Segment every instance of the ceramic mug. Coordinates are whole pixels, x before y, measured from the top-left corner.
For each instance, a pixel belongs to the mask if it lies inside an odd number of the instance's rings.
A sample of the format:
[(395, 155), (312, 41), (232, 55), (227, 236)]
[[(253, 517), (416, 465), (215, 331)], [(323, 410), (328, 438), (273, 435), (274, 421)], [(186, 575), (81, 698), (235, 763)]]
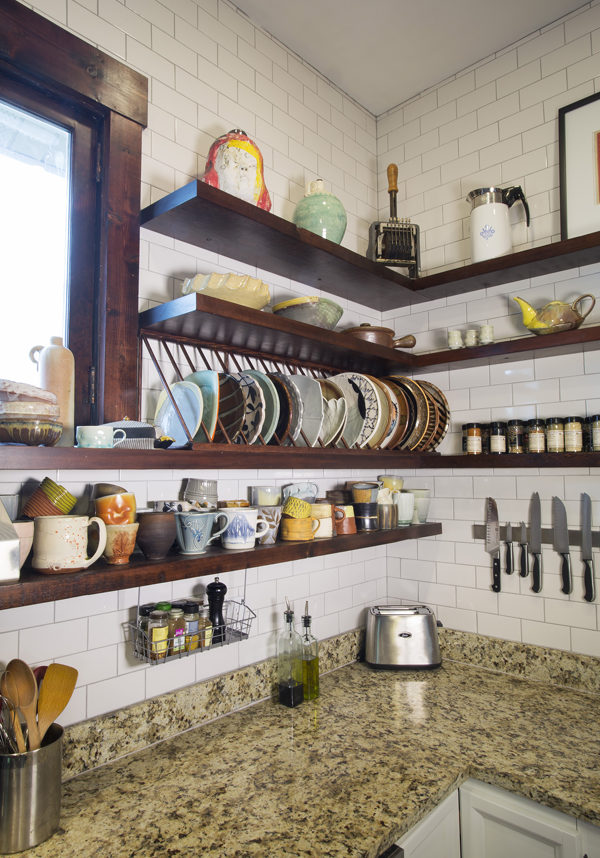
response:
[(406, 491), (398, 492), (398, 497), (396, 501), (397, 511), (397, 526), (402, 527), (411, 525), (413, 516), (415, 503), (415, 496), (410, 492)]
[(354, 503), (367, 503), (376, 502), (379, 491), (381, 487), (380, 482), (357, 482), (352, 485), (352, 497)]
[(357, 531), (378, 530), (378, 504), (374, 502), (363, 503), (362, 501), (354, 504), (355, 517), (356, 521)]
[(218, 501), (217, 508), (249, 508), (250, 506), (249, 501), (242, 499), (235, 500), (228, 500)]
[(336, 517), (335, 526), (336, 536), (354, 534), (357, 532), (356, 522), (353, 511), (351, 516), (347, 515), (341, 518)]
[(298, 519), (282, 517), (280, 528), (281, 539), (285, 541), (312, 541), (315, 537), (316, 532), (320, 529), (322, 520), (312, 518), (312, 517)]
[(318, 518), (320, 525), (318, 529), (315, 533), (315, 539), (330, 538), (336, 535), (336, 533), (331, 516)]
[[(86, 568), (96, 561), (104, 551), (107, 536), (105, 523), (98, 517), (61, 515), (57, 516), (43, 516), (35, 518), (34, 527), (32, 568), (48, 573), (63, 571), (74, 571)], [(92, 524), (96, 525), (99, 534), (98, 547), (91, 557), (87, 558), (88, 530)]]
[(427, 519), (430, 502), (430, 489), (410, 489), (408, 490), (414, 497), (414, 509), (412, 521), (413, 524), (425, 523)]
[(282, 506), (265, 505), (258, 508), (259, 514), (268, 524), (268, 529), (258, 536), (258, 542), (261, 544), (274, 544), (277, 538), (280, 526), (282, 515)]
[(380, 530), (389, 530), (395, 528), (397, 525), (397, 507), (393, 502), (388, 504), (378, 504), (378, 525)]
[(130, 557), (134, 550), (136, 542), (136, 538), (139, 525), (137, 522), (132, 524), (106, 525), (106, 541), (103, 556), (107, 563), (113, 565), (121, 565), (129, 563)]
[(107, 525), (126, 524), (131, 524), (135, 522), (136, 518), (136, 504), (135, 495), (131, 493), (119, 493), (96, 498), (94, 503), (96, 515), (102, 519)]
[(166, 556), (176, 539), (176, 528), (174, 511), (144, 511), (138, 513), (138, 520), (139, 528), (137, 534), (137, 543), (148, 560), (160, 560)]
[(230, 515), (230, 520), (221, 535), (222, 546), (227, 549), (246, 550), (254, 548), (256, 539), (269, 530), (269, 524), (260, 514), (256, 507), (237, 508)]
[(299, 519), (311, 517), (311, 503), (300, 498), (290, 496), (285, 501), (283, 505), (283, 514), (289, 517)]
[[(181, 554), (194, 555), (205, 553), (207, 546), (221, 535), (227, 527), (231, 518), (230, 513), (222, 511), (195, 511), (191, 512), (175, 512), (177, 539)], [(213, 524), (225, 518), (225, 525), (212, 535)]]
[(78, 447), (89, 448), (110, 448), (115, 447), (122, 443), (127, 437), (125, 430), (105, 425), (99, 425), (95, 426), (78, 426), (76, 430), (76, 439)]

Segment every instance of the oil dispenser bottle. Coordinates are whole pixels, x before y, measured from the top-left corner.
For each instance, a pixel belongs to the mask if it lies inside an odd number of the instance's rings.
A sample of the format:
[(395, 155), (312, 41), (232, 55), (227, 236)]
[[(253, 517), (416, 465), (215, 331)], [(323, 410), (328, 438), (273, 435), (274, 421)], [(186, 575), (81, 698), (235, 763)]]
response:
[(287, 607), (284, 613), (284, 626), (279, 636), (277, 644), (278, 688), (278, 698), (280, 703), (289, 707), (299, 706), (304, 700), (303, 684), (302, 679), (303, 651), (301, 635), (294, 629), (294, 613), (286, 599)]

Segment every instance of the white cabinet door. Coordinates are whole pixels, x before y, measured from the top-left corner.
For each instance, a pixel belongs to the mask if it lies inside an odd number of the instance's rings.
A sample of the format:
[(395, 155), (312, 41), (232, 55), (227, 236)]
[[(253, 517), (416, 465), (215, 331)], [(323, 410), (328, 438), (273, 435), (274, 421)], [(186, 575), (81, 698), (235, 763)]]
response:
[(594, 825), (578, 820), (576, 825), (581, 836), (581, 853), (584, 858), (600, 858), (600, 828)]
[(458, 791), (456, 791), (449, 796), (433, 811), (398, 841), (396, 845), (401, 846), (404, 850), (404, 858), (460, 858), (460, 837)]
[(581, 858), (580, 837), (575, 819), (504, 790), (477, 781), (469, 780), (460, 789), (460, 810), (462, 849), (462, 858)]

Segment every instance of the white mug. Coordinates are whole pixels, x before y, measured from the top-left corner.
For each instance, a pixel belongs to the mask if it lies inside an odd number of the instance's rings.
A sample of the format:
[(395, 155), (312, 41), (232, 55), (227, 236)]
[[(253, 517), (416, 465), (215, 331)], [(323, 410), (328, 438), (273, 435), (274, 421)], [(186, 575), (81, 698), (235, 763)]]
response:
[(124, 429), (105, 425), (97, 425), (95, 426), (78, 426), (76, 432), (77, 446), (87, 448), (112, 448), (124, 442), (127, 436)]
[(263, 516), (258, 516), (258, 509), (254, 507), (241, 507), (228, 509), (231, 519), (221, 536), (222, 546), (227, 549), (247, 550), (255, 547), (256, 537), (269, 530), (269, 525)]
[[(35, 517), (34, 522), (33, 553), (32, 567), (49, 573), (64, 570), (72, 571), (87, 568), (98, 559), (105, 549), (107, 535), (105, 522), (96, 517), (69, 515)], [(98, 548), (91, 558), (87, 558), (88, 528), (93, 524), (97, 525), (99, 532)]]
[(324, 518), (317, 519), (320, 521), (320, 525), (318, 529), (315, 533), (315, 539), (330, 538), (334, 536), (333, 522), (331, 516)]

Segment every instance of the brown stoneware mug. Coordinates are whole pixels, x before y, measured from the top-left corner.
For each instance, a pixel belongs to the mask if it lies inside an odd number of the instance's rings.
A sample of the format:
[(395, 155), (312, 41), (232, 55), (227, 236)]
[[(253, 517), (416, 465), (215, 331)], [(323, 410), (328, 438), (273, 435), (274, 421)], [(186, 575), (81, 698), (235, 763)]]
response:
[(139, 511), (138, 516), (138, 522), (137, 543), (148, 560), (159, 560), (165, 557), (174, 543), (177, 535), (176, 530), (175, 515), (174, 511)]

